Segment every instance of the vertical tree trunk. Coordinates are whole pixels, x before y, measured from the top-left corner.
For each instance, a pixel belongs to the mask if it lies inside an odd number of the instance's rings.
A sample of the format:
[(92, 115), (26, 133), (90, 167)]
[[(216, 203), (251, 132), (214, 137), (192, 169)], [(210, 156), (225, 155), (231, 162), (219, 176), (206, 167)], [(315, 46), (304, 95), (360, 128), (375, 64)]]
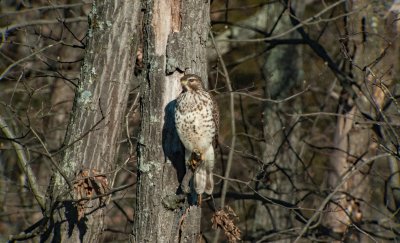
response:
[[(98, 199), (86, 201), (85, 205), (74, 203), (69, 199), (75, 200), (80, 197), (89, 197), (90, 190), (79, 184), (85, 181), (78, 178), (92, 177), (90, 185), (93, 194), (101, 194), (100, 185), (106, 177), (108, 186), (111, 189), (119, 146), (119, 139), (129, 91), (129, 85), (133, 77), (133, 73), (138, 37), (140, 1), (113, 1), (94, 1), (92, 11), (89, 17), (88, 43), (86, 47), (85, 58), (81, 70), (81, 79), (76, 90), (73, 111), (69, 125), (65, 144), (67, 145), (60, 168), (68, 179), (70, 186), (66, 182), (64, 176), (57, 175), (54, 181), (53, 195), (49, 196), (49, 200), (61, 200), (65, 202), (53, 205), (54, 212), (54, 222), (50, 220), (52, 228), (41, 236), (43, 241), (50, 240), (54, 242), (98, 242), (102, 235), (104, 210), (102, 203), (105, 199)], [(70, 188), (71, 184), (75, 188)]]
[[(284, 148), (289, 148), (288, 143), (292, 144), (294, 149), (300, 145), (299, 140), (299, 133), (296, 128), (289, 134), (288, 134), (294, 124), (292, 118), (289, 119), (282, 114), (289, 109), (283, 107), (293, 107), (286, 103), (280, 104), (265, 103), (264, 110), (264, 134), (266, 141), (266, 146), (264, 150), (264, 163), (273, 163), (265, 168), (268, 175), (270, 189), (265, 192), (268, 197), (279, 199), (287, 202), (296, 203), (295, 187), (298, 169), (300, 164), (294, 153), (289, 149), (280, 150), (281, 144), (287, 144)], [(263, 68), (263, 72), (266, 82), (265, 96), (268, 98), (279, 99), (289, 95), (291, 90), (297, 85), (302, 76), (301, 46), (288, 45), (274, 47), (265, 57), (265, 62)], [(281, 231), (293, 227), (293, 223), (294, 215), (285, 207), (277, 205), (264, 205), (259, 202), (255, 214), (255, 229), (263, 228), (265, 230)], [(270, 5), (266, 13), (269, 17), (268, 32), (273, 27), (284, 7), (281, 3)], [(289, 16), (283, 16), (276, 27), (275, 33), (280, 33), (292, 27)], [(296, 10), (297, 16), (302, 16), (305, 8), (305, 2), (300, 3), (298, 1), (293, 3), (292, 7)], [(297, 32), (292, 32), (285, 38), (295, 38), (298, 36)], [(278, 241), (281, 242), (291, 242), (290, 238)]]
[(184, 151), (175, 130), (174, 115), (175, 99), (181, 91), (179, 80), (183, 72), (198, 74), (207, 84), (207, 70), (206, 45), (209, 29), (209, 2), (194, 0), (152, 0), (145, 3), (144, 28), (144, 64), (145, 68), (141, 85), (141, 104), (142, 118), (138, 152), (139, 162), (137, 197), (134, 232), (136, 242), (194, 242), (200, 235), (200, 221), (201, 211), (199, 207), (180, 204), (182, 198), (176, 195), (180, 191), (179, 184), (184, 174)]

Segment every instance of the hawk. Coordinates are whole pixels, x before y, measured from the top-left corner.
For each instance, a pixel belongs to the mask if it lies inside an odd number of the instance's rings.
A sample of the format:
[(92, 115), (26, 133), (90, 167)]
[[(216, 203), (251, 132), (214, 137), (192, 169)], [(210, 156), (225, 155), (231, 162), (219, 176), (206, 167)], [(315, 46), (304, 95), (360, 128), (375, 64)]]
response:
[(217, 104), (209, 92), (206, 91), (200, 77), (193, 74), (187, 74), (182, 77), (180, 81), (182, 88), (182, 93), (178, 96), (175, 109), (175, 122), (178, 135), (185, 148), (185, 153), (186, 173), (182, 182), (182, 190), (187, 193), (190, 193), (189, 181), (193, 174), (193, 183), (196, 193), (200, 195), (204, 193), (212, 194), (214, 185), (212, 172), (215, 160), (214, 149), (217, 143), (217, 139), (219, 122), (219, 113)]

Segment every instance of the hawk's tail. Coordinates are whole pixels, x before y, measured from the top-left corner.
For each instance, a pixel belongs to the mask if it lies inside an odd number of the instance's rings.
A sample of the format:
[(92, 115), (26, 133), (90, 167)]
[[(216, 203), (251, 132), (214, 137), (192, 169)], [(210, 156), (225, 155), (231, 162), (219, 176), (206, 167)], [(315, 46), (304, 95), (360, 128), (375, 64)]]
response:
[(207, 181), (207, 173), (205, 168), (201, 168), (200, 166), (195, 172), (193, 182), (194, 182), (194, 186), (196, 193), (201, 195), (201, 194), (205, 192)]
[(213, 193), (214, 183), (213, 178), (213, 174), (212, 172), (208, 172), (206, 177), (206, 181), (205, 192), (206, 193), (209, 195), (211, 195)]

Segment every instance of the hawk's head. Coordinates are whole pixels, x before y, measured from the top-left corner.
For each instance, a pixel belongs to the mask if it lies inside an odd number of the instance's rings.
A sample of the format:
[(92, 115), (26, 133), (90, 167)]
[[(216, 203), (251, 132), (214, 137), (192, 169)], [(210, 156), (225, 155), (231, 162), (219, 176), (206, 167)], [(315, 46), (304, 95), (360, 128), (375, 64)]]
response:
[(189, 91), (193, 91), (204, 90), (203, 82), (199, 76), (192, 74), (185, 74), (180, 80), (182, 87), (184, 92)]

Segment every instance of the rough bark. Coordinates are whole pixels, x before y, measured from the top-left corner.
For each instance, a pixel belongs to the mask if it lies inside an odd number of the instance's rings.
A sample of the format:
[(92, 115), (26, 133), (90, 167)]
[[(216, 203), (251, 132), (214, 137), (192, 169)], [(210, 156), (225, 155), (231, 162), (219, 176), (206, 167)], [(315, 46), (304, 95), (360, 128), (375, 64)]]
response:
[(136, 242), (195, 242), (200, 236), (200, 221), (201, 211), (199, 207), (181, 203), (180, 199), (185, 198), (180, 192), (179, 184), (183, 177), (185, 169), (184, 162), (184, 151), (176, 132), (174, 121), (174, 112), (175, 100), (181, 90), (179, 80), (184, 71), (200, 75), (206, 84), (207, 74), (206, 45), (209, 29), (209, 1), (185, 0), (154, 0), (145, 2), (144, 24), (144, 61), (143, 79), (141, 85), (141, 111), (142, 115), (141, 130), (138, 148), (138, 157), (139, 163), (136, 212), (135, 217), (134, 236)]
[[(111, 189), (119, 146), (119, 141), (129, 90), (129, 85), (132, 78), (138, 39), (138, 28), (140, 8), (140, 1), (94, 1), (89, 20), (88, 41), (85, 52), (85, 58), (81, 70), (81, 78), (76, 91), (75, 100), (65, 142), (65, 148), (62, 163), (59, 167), (68, 178), (70, 185), (78, 181), (73, 181), (79, 173), (86, 170), (92, 177), (96, 172), (105, 175)], [(54, 212), (54, 218), (50, 220), (50, 228), (42, 236), (42, 241), (63, 242), (98, 242), (102, 237), (104, 208), (100, 208), (99, 199), (89, 201), (83, 209), (84, 215), (78, 218), (79, 206), (71, 201), (77, 198), (76, 192), (71, 190), (62, 176), (57, 172), (53, 185), (49, 187), (54, 192), (48, 197), (48, 202)]]

